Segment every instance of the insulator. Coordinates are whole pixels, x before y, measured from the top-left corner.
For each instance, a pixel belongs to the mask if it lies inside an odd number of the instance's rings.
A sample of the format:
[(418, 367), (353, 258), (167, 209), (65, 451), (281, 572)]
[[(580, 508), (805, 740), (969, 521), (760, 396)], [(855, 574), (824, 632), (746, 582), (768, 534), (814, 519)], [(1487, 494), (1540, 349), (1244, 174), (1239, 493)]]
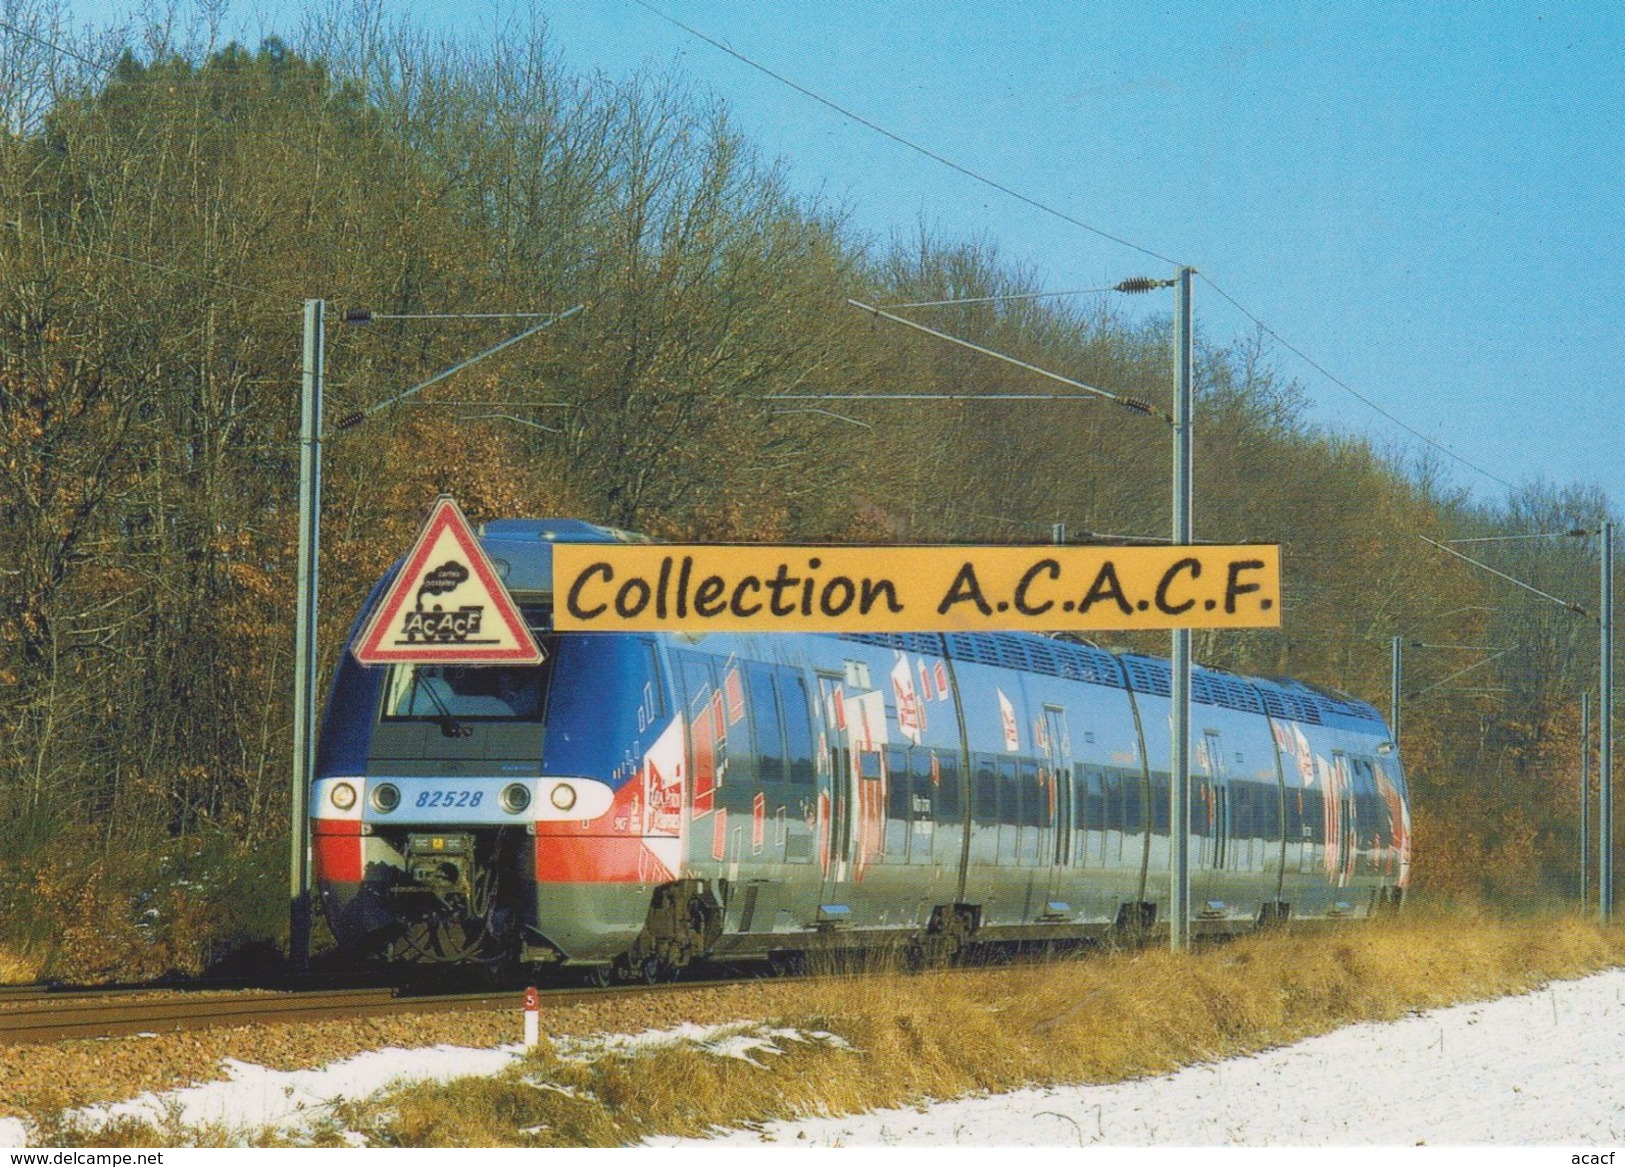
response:
[(1148, 277), (1135, 277), (1123, 280), (1116, 286), (1115, 290), (1121, 293), (1135, 294), (1148, 292), (1168, 285), (1168, 281), (1159, 280)]

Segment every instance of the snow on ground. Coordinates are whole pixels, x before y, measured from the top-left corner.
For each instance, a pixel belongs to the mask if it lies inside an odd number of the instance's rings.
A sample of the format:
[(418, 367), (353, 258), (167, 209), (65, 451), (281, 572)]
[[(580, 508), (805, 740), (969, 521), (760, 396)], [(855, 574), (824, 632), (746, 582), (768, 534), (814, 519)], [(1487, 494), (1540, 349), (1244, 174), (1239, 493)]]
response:
[[(1171, 1075), (1110, 1086), (1041, 1089), (853, 1117), (776, 1123), (707, 1140), (651, 1140), (651, 1145), (693, 1149), (770, 1142), (794, 1146), (920, 1145), (1071, 1147), (1470, 1145), (1619, 1147), (1625, 1139), (1625, 970), (1616, 970), (1520, 996), (1415, 1014), (1392, 1024), (1361, 1024), (1264, 1054), (1186, 1069)], [(374, 1051), (317, 1070), (281, 1072), (239, 1062), (228, 1063), (230, 1079), (80, 1112), (90, 1122), (126, 1115), (148, 1118), (161, 1128), (207, 1125), (244, 1134), (268, 1126), (291, 1132), (307, 1130), (341, 1099), (361, 1099), (392, 1083), (498, 1073), (522, 1057), (523, 1046)], [(579, 1043), (565, 1056), (591, 1056), (593, 1050), (680, 1040), (771, 1068), (770, 1055), (786, 1041), (833, 1040), (833, 1036), (736, 1026), (679, 1028)], [(26, 1127), (15, 1120), (0, 1119), (0, 1146), (26, 1146)]]
[[(229, 1079), (77, 1110), (71, 1117), (93, 1128), (122, 1117), (145, 1120), (161, 1130), (209, 1127), (242, 1136), (270, 1127), (297, 1137), (333, 1115), (336, 1103), (364, 1099), (392, 1085), (498, 1074), (523, 1058), (525, 1047), (517, 1042), (489, 1050), (441, 1045), (408, 1050), (391, 1048), (368, 1052), (315, 1070), (278, 1071), (228, 1058), (224, 1065)], [(554, 1051), (563, 1058), (587, 1060), (607, 1051), (621, 1052), (665, 1044), (684, 1044), (721, 1057), (735, 1057), (763, 1069), (787, 1042), (818, 1042), (846, 1047), (838, 1036), (823, 1032), (734, 1024), (703, 1026), (686, 1023), (673, 1028), (556, 1042)], [(27, 1126), (18, 1119), (0, 1118), (0, 1147), (27, 1146)]]
[[(442, 1081), (458, 1077), (498, 1074), (523, 1055), (523, 1045), (514, 1044), (488, 1050), (441, 1046), (410, 1050), (385, 1049), (368, 1052), (315, 1070), (280, 1071), (229, 1059), (225, 1063), (228, 1079), (76, 1111), (74, 1117), (93, 1127), (123, 1117), (147, 1120), (160, 1130), (181, 1127), (212, 1127), (243, 1135), (269, 1126), (285, 1130), (307, 1130), (331, 1113), (336, 1102), (365, 1098), (398, 1081)], [(0, 1146), (26, 1147), (26, 1127), (16, 1119), (0, 1119)]]
[(1072, 1147), (1091, 1145), (1143, 1147), (1212, 1146), (1452, 1146), (1483, 1144), (1617, 1148), (1625, 1141), (1625, 969), (1555, 984), (1530, 994), (1420, 1013), (1389, 1024), (1360, 1024), (1259, 1055), (1190, 1068), (1167, 1076), (1108, 1086), (1043, 1089), (859, 1116), (777, 1123), (708, 1140), (659, 1140), (663, 1147), (777, 1143), (798, 1146), (915, 1145)]

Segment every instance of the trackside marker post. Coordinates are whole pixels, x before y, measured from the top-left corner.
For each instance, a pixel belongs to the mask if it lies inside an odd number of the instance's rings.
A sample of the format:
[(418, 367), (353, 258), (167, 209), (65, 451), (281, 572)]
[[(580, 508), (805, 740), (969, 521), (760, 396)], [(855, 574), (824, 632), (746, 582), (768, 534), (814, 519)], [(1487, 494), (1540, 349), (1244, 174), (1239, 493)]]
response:
[(523, 1009), (523, 1022), (524, 1044), (527, 1050), (535, 1049), (540, 1041), (539, 1018), (540, 1011), (538, 990), (534, 987), (528, 987), (525, 991)]

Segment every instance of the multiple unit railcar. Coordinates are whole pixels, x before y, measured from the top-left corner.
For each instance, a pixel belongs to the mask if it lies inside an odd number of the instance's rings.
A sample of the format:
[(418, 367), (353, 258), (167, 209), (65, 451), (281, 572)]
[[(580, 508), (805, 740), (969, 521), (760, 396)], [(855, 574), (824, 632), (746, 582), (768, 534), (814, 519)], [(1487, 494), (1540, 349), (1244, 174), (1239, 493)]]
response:
[[(539, 667), (361, 666), (346, 652), (329, 699), (311, 802), (315, 872), (328, 921), (342, 945), (377, 957), (428, 962), (516, 960), (653, 978), (702, 957), (795, 961), (812, 948), (892, 942), (944, 957), (968, 944), (1068, 940), (1166, 927), (1169, 878), (1170, 671), (1165, 661), (1032, 634), (557, 634), (550, 629), (552, 544), (627, 538), (582, 522), (507, 520), (486, 524), (480, 538), (546, 653)], [(1197, 669), (1193, 678), (1190, 891), (1193, 931), (1231, 931), (1283, 918), (1362, 917), (1400, 901), (1409, 878), (1410, 836), (1404, 775), (1387, 726), (1371, 705), (1307, 685)]]

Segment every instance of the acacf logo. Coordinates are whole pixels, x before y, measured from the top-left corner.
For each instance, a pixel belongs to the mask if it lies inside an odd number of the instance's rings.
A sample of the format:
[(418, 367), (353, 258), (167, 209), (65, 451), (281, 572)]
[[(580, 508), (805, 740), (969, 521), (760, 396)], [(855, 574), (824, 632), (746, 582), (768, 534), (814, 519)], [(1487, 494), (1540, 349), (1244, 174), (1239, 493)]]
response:
[(485, 604), (464, 604), (450, 611), (444, 610), (440, 603), (431, 603), (425, 611), (425, 596), (441, 596), (453, 591), (469, 580), (472, 572), (454, 558), (429, 571), (418, 589), (414, 608), (404, 614), (397, 639), (404, 644), (427, 643), (468, 642), (470, 638), (479, 636)]
[(441, 496), (389, 589), (370, 616), (352, 651), (363, 665), (394, 663), (443, 664), (539, 664), (542, 652), (454, 500)]

